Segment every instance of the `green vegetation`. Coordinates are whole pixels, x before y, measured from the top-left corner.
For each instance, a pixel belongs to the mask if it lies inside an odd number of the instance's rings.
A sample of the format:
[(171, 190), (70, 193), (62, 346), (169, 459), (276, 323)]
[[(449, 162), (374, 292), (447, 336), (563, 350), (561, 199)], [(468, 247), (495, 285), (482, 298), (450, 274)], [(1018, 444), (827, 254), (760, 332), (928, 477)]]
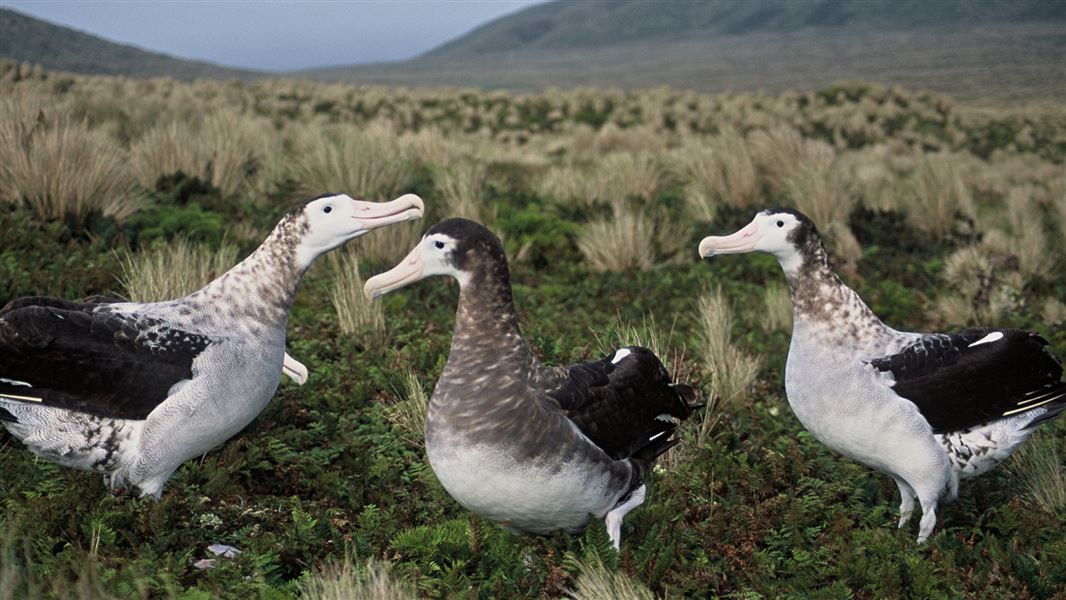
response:
[[(847, 279), (892, 326), (915, 330), (983, 323), (1036, 329), (1066, 357), (1066, 193), (1066, 113), (1018, 109), (1005, 115), (972, 110), (935, 95), (854, 83), (814, 92), (715, 96), (661, 89), (642, 92), (555, 91), (523, 96), (498, 92), (398, 90), (268, 81), (252, 84), (82, 77), (43, 73), (0, 81), (3, 106), (37, 106), (21, 137), (5, 138), (4, 157), (36, 147), (34, 123), (75, 125), (80, 140), (116, 155), (118, 163), (50, 171), (44, 189), (0, 163), (0, 304), (22, 295), (169, 294), (152, 275), (167, 270), (175, 281), (201, 281), (227, 256), (245, 256), (265, 237), (284, 210), (310, 195), (335, 190), (374, 200), (410, 190), (426, 199), (426, 220), (373, 232), (310, 270), (291, 315), (289, 353), (311, 370), (304, 387), (285, 381), (265, 411), (241, 434), (175, 473), (159, 502), (109, 496), (96, 476), (38, 461), (8, 433), (0, 433), (0, 598), (246, 598), (465, 597), (921, 597), (1055, 598), (1066, 586), (1066, 521), (1062, 509), (1066, 421), (1036, 433), (1029, 452), (988, 475), (963, 483), (959, 502), (940, 508), (938, 529), (925, 546), (916, 546), (914, 526), (896, 530), (898, 498), (891, 480), (833, 454), (802, 429), (783, 398), (783, 370), (789, 339), (780, 268), (766, 255), (697, 262), (696, 245), (703, 235), (733, 232), (766, 205), (816, 206)], [(425, 401), (448, 353), (457, 290), (444, 280), (427, 281), (382, 298), (368, 313), (355, 295), (359, 279), (394, 265), (432, 222), (459, 210), (472, 210), (502, 237), (512, 264), (516, 301), (525, 335), (545, 361), (563, 363), (597, 357), (618, 342), (653, 345), (680, 380), (717, 393), (701, 418), (690, 421), (649, 482), (648, 500), (625, 522), (621, 554), (613, 552), (602, 523), (577, 536), (518, 537), (461, 509), (435, 480), (421, 444)], [(115, 169), (128, 187), (131, 211), (108, 209), (114, 197), (69, 182), (96, 178), (92, 168)], [(614, 263), (594, 249), (633, 250), (630, 263)], [(214, 557), (206, 548), (224, 543), (242, 550), (235, 558)], [(199, 133), (224, 125), (232, 133), (209, 142)], [(203, 160), (225, 154), (225, 174)]]

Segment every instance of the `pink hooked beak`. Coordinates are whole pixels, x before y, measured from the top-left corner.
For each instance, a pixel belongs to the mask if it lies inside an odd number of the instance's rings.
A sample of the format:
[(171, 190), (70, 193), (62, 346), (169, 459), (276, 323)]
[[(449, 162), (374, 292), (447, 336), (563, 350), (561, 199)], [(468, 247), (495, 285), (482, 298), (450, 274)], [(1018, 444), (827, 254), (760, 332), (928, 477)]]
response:
[(363, 229), (370, 230), (394, 223), (420, 218), (424, 211), (424, 204), (420, 197), (414, 194), (406, 194), (394, 200), (381, 203), (352, 200), (353, 206), (353, 216)]
[(712, 236), (704, 238), (700, 243), (698, 249), (700, 256), (708, 258), (717, 254), (732, 254), (748, 252), (752, 251), (759, 239), (757, 222), (753, 221), (742, 229), (733, 234), (726, 236)]

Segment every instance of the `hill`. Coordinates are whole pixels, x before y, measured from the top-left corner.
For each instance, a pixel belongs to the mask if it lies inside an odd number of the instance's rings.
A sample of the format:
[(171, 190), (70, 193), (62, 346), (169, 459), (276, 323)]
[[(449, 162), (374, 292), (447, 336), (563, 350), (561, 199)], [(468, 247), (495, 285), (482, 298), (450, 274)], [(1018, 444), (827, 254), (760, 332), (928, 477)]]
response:
[(174, 57), (108, 41), (98, 37), (21, 14), (8, 9), (0, 9), (0, 57), (41, 65), (45, 68), (78, 73), (121, 75), (136, 77), (168, 76), (183, 80), (190, 80), (198, 78), (227, 79), (235, 78), (250, 79), (261, 75), (255, 72), (223, 67), (205, 62), (179, 59)]
[(494, 21), (413, 60), (392, 64), (340, 67), (302, 72), (300, 76), (326, 80), (401, 85), (453, 85), (533, 90), (549, 86), (643, 87), (665, 85), (711, 92), (821, 87), (837, 80), (855, 78), (936, 90), (972, 100), (1054, 99), (1066, 91), (1066, 3), (1031, 0), (1016, 2), (933, 2), (876, 0), (848, 3), (831, 0), (783, 2), (772, 0), (721, 0), (708, 2), (623, 0), (618, 2), (549, 2)]

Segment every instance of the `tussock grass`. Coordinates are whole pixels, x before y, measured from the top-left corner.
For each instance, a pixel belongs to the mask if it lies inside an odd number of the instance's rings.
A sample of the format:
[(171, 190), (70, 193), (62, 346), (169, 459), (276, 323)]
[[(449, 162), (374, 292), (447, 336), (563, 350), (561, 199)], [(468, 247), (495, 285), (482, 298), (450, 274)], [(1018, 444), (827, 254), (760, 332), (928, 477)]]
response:
[(393, 427), (399, 430), (401, 439), (416, 447), (423, 447), (425, 442), (425, 433), (427, 416), (430, 397), (426, 392), (421, 381), (416, 374), (407, 370), (402, 376), (401, 400), (395, 404), (386, 408), (386, 416)]
[(134, 212), (140, 205), (133, 191), (133, 181), (126, 168), (127, 156), (122, 147), (102, 132), (91, 130), (87, 121), (76, 121), (53, 103), (38, 97), (13, 97), (0, 99), (0, 201), (28, 205), (43, 219), (60, 219), (69, 216), (81, 223), (92, 210), (122, 220)]
[(763, 328), (768, 332), (777, 331), (791, 331), (793, 316), (793, 308), (788, 288), (780, 283), (766, 285), (763, 295), (764, 310), (763, 317), (760, 321)]
[(299, 184), (299, 192), (304, 195), (316, 195), (327, 191), (348, 194), (356, 198), (375, 201), (388, 200), (400, 195), (411, 174), (409, 163), (401, 149), (395, 130), (389, 125), (375, 124), (364, 127), (341, 125), (330, 127), (313, 127), (301, 132), (296, 141), (296, 148), (292, 175)]
[(700, 342), (697, 352), (702, 360), (704, 369), (710, 380), (711, 394), (706, 408), (703, 412), (703, 425), (698, 435), (699, 443), (703, 442), (712, 426), (719, 410), (742, 399), (756, 378), (762, 363), (761, 358), (748, 355), (734, 346), (732, 338), (732, 330), (734, 319), (732, 306), (719, 287), (699, 298), (698, 305), (698, 335)]
[(392, 574), (392, 567), (389, 562), (371, 559), (360, 565), (356, 565), (351, 557), (346, 557), (343, 563), (329, 565), (320, 573), (308, 576), (301, 583), (301, 597), (305, 600), (412, 600), (419, 597), (414, 588)]
[(538, 188), (541, 193), (550, 197), (587, 204), (601, 203), (617, 206), (623, 203), (626, 199), (635, 197), (651, 199), (660, 191), (664, 183), (664, 171), (654, 155), (643, 153), (636, 154), (616, 153), (605, 156), (588, 168), (572, 163), (547, 170), (539, 179)]
[(831, 163), (835, 154), (831, 146), (821, 141), (805, 139), (795, 128), (784, 124), (765, 129), (754, 129), (748, 136), (748, 148), (760, 177), (771, 191), (779, 194), (788, 193), (786, 182), (805, 164)]
[(1007, 314), (1018, 308), (1024, 282), (1018, 272), (1008, 270), (1001, 257), (989, 252), (982, 246), (969, 246), (958, 250), (947, 258), (942, 276), (950, 291), (937, 298), (933, 312), (935, 320), (944, 325), (993, 324), (999, 321)]
[(409, 222), (396, 223), (381, 231), (373, 231), (357, 239), (353, 244), (362, 259), (371, 263), (393, 265), (406, 256), (421, 238), (424, 229), (429, 228), (423, 219)]
[(329, 254), (329, 265), (335, 283), (330, 291), (330, 300), (338, 320), (338, 325), (344, 334), (355, 336), (366, 344), (376, 344), (383, 340), (385, 333), (384, 313), (380, 302), (367, 299), (363, 292), (364, 281), (359, 272), (359, 262), (357, 257), (346, 248)]
[(151, 190), (159, 178), (179, 171), (207, 182), (220, 189), (224, 195), (231, 195), (253, 184), (257, 171), (277, 171), (276, 159), (281, 153), (281, 145), (268, 120), (230, 110), (218, 110), (207, 115), (201, 124), (182, 122), (163, 123), (149, 130), (131, 145), (131, 166), (140, 185)]
[(909, 223), (914, 227), (927, 233), (939, 240), (946, 238), (952, 234), (958, 216), (973, 216), (973, 202), (971, 194), (963, 179), (961, 159), (949, 154), (942, 154), (924, 157), (911, 179), (909, 194), (906, 203), (906, 209)]
[(449, 217), (461, 217), (481, 222), (487, 217), (484, 204), (484, 196), (487, 177), (485, 165), (474, 162), (461, 162), (446, 168), (438, 169), (434, 176), (434, 181), (444, 201), (444, 214)]
[(597, 554), (591, 558), (583, 561), (575, 561), (578, 571), (574, 589), (571, 593), (574, 600), (654, 600), (655, 596), (641, 583), (630, 577), (624, 572), (612, 570), (604, 565)]
[(1014, 454), (1009, 464), (1012, 472), (1021, 482), (1022, 497), (1030, 505), (1053, 515), (1059, 515), (1066, 507), (1066, 468), (1052, 440), (1028, 440)]
[(745, 139), (734, 130), (727, 129), (720, 134), (707, 139), (689, 138), (676, 150), (670, 153), (668, 166), (671, 172), (684, 186), (688, 211), (694, 219), (702, 221), (713, 221), (716, 206), (725, 205), (737, 208), (752, 208), (759, 198), (759, 188), (755, 164)]
[(625, 209), (611, 218), (591, 222), (585, 225), (577, 240), (577, 245), (590, 268), (599, 271), (625, 272), (631, 270), (648, 270), (653, 266), (655, 257), (652, 236), (653, 223), (643, 212)]
[(810, 217), (820, 229), (831, 253), (840, 263), (838, 267), (846, 271), (853, 271), (861, 255), (861, 249), (848, 224), (848, 219), (856, 203), (855, 197), (851, 193), (845, 172), (832, 162), (812, 161), (797, 165), (792, 175), (783, 182), (784, 189), (799, 210)]
[(216, 250), (204, 244), (191, 243), (183, 238), (178, 238), (167, 244), (161, 244), (133, 253), (127, 252), (121, 262), (122, 274), (120, 280), (128, 299), (137, 302), (153, 302), (181, 297), (199, 289), (231, 268), (237, 261), (237, 248), (225, 243)]
[(1053, 297), (1049, 297), (1044, 299), (1040, 304), (1040, 314), (1043, 321), (1052, 326), (1059, 325), (1066, 323), (1066, 303)]

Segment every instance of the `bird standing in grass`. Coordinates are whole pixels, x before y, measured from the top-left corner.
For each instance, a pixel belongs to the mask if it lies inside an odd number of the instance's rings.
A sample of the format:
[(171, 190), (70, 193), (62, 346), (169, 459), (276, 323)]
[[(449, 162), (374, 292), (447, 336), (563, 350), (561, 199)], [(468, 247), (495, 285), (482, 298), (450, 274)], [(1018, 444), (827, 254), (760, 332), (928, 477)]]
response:
[(465, 508), (518, 532), (545, 534), (558, 530), (577, 532), (586, 527), (590, 514), (604, 519), (614, 547), (620, 547), (622, 517), (645, 500), (645, 479), (656, 458), (677, 442), (671, 437), (678, 419), (685, 419), (698, 405), (694, 388), (673, 383), (657, 356), (643, 347), (625, 347), (600, 360), (563, 367), (542, 366), (522, 337), (514, 308), (507, 260), (499, 239), (485, 227), (466, 219), (448, 219), (433, 226), (400, 265), (365, 282), (366, 295), (373, 298), (432, 275), (448, 275), (459, 281), (460, 295), (451, 350), (429, 405), (425, 445), (430, 464), (445, 489)]
[(422, 216), (423, 203), (412, 194), (387, 203), (361, 202), (344, 195), (327, 194), (289, 212), (266, 239), (249, 257), (198, 291), (179, 299), (149, 303), (119, 302), (78, 302), (38, 297), (16, 299), (0, 310), (0, 421), (38, 456), (65, 466), (102, 473), (106, 487), (159, 497), (166, 481), (183, 461), (201, 455), (237, 433), (256, 417), (276, 391), (282, 371), (298, 381), (306, 377), (306, 368), (284, 353), (288, 314), (301, 277), (316, 257), (378, 227)]
[(917, 499), (923, 509), (918, 542), (925, 542), (935, 527), (937, 502), (956, 498), (959, 479), (979, 475), (997, 466), (1042, 423), (1048, 422), (1066, 410), (1066, 389), (1061, 362), (1045, 348), (1048, 342), (1035, 333), (1008, 329), (981, 328), (952, 333), (913, 333), (896, 331), (882, 323), (853, 290), (846, 286), (832, 270), (816, 226), (808, 217), (789, 208), (761, 211), (749, 225), (729, 236), (704, 238), (698, 248), (701, 257), (759, 251), (775, 256), (784, 270), (793, 304), (794, 326), (784, 377), (788, 402), (803, 425), (828, 447), (893, 477), (901, 494), (899, 527), (906, 525)]

